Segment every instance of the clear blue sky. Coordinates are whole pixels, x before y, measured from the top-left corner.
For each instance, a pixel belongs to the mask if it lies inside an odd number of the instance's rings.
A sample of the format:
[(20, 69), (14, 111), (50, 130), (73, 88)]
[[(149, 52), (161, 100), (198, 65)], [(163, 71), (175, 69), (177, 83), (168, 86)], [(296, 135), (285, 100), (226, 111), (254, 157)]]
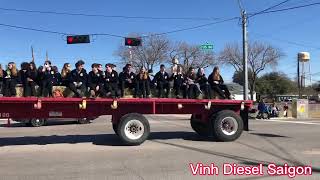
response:
[[(122, 0), (112, 1), (93, 0), (89, 1), (69, 0), (42, 1), (38, 0), (2, 0), (0, 8), (12, 8), (45, 11), (52, 11), (76, 13), (135, 16), (170, 17), (185, 17), (226, 18), (239, 16), (239, 8), (236, 0), (215, 1), (211, 0), (188, 1), (182, 0), (170, 0), (152, 1), (146, 0), (126, 1)], [(296, 72), (296, 56), (298, 51), (309, 51), (311, 55), (311, 73), (319, 72), (320, 43), (319, 29), (320, 23), (317, 19), (319, 15), (320, 6), (314, 6), (295, 10), (257, 16), (250, 20), (248, 29), (250, 41), (255, 40), (262, 40), (282, 49), (287, 56), (281, 60), (277, 70), (287, 73), (290, 77), (294, 77)], [(80, 58), (86, 61), (86, 67), (89, 68), (91, 63), (95, 61), (105, 63), (112, 62), (117, 63), (117, 58), (113, 55), (119, 44), (123, 43), (123, 39), (114, 37), (98, 36), (91, 44), (67, 45), (65, 41), (61, 35), (29, 31), (0, 26), (1, 39), (0, 48), (0, 63), (5, 64), (9, 61), (15, 61), (19, 64), (23, 61), (31, 59), (30, 46), (34, 47), (36, 61), (38, 65), (43, 63), (46, 51), (48, 51), (49, 57), (60, 68), (65, 61), (73, 63)], [(0, 10), (0, 23), (76, 34), (109, 33), (124, 36), (130, 33), (135, 32), (146, 34), (150, 32), (159, 33), (208, 23), (211, 21), (156, 20), (91, 17), (56, 15), (6, 11)], [(214, 51), (218, 53), (227, 42), (241, 42), (241, 29), (237, 20), (178, 33), (169, 34), (168, 38), (174, 41), (185, 41), (192, 44), (214, 43)], [(282, 0), (255, 1), (248, 0), (241, 0), (248, 13), (253, 13), (280, 2)], [(316, 2), (316, 0), (292, 0), (278, 8), (282, 8)], [(221, 71), (227, 81), (231, 81), (233, 69), (224, 66)], [(320, 81), (320, 73), (312, 79)], [(305, 47), (292, 44), (306, 44)]]

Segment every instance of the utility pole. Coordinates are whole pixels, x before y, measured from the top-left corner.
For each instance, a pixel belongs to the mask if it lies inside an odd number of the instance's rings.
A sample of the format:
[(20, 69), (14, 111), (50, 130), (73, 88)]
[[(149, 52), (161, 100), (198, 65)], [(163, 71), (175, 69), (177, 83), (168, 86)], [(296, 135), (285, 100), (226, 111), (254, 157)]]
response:
[(48, 58), (48, 51), (46, 51), (46, 61), (50, 60)]
[(133, 62), (132, 61), (133, 57), (132, 53), (131, 46), (129, 46), (129, 50), (130, 58), (129, 56), (130, 60), (129, 63), (132, 64)]
[(243, 75), (244, 79), (243, 94), (243, 98), (244, 100), (248, 100), (248, 68), (247, 64), (248, 50), (247, 33), (247, 15), (245, 10), (242, 10), (241, 12), (242, 22), (242, 26), (243, 44)]
[(301, 89), (300, 74), (300, 69), (299, 56), (297, 59), (297, 74), (298, 88), (299, 99), (301, 99)]
[(33, 64), (35, 60), (34, 55), (33, 46), (31, 46), (32, 59)]

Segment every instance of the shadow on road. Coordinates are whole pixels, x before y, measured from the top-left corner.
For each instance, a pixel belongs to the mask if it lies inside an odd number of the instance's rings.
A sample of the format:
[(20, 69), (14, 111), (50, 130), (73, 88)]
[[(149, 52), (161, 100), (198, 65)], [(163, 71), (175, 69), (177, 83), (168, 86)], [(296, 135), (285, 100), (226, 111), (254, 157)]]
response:
[[(95, 135), (66, 135), (60, 136), (56, 135), (46, 136), (35, 136), (13, 137), (0, 137), (0, 146), (4, 146), (27, 145), (39, 145), (56, 144), (67, 143), (71, 144), (82, 143), (86, 143), (91, 142), (96, 145), (115, 146), (122, 146), (124, 145), (120, 140), (118, 136), (114, 134), (99, 134)], [(199, 136), (193, 132), (187, 132), (180, 131), (176, 132), (151, 132), (148, 140), (152, 140), (156, 139), (158, 140), (175, 139), (181, 139), (193, 141), (213, 141), (210, 139), (206, 139)]]
[[(55, 126), (64, 125), (77, 124), (79, 123), (75, 120), (49, 120), (46, 124), (45, 126)], [(16, 122), (9, 125), (5, 124), (0, 124), (0, 127), (9, 128), (21, 128), (26, 127), (35, 128), (37, 127), (32, 127), (26, 124), (27, 123), (20, 122)]]
[(263, 137), (276, 137), (285, 138), (289, 138), (291, 137), (274, 134), (264, 133), (250, 133), (251, 135), (255, 135)]

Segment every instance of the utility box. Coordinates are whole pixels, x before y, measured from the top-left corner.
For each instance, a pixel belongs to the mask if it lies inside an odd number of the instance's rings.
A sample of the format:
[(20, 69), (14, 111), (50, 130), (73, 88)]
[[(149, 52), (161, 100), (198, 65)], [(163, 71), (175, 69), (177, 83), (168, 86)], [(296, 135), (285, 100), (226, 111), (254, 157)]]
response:
[(308, 99), (294, 99), (292, 103), (292, 117), (299, 119), (304, 119), (308, 118), (308, 108), (309, 102), (308, 104)]

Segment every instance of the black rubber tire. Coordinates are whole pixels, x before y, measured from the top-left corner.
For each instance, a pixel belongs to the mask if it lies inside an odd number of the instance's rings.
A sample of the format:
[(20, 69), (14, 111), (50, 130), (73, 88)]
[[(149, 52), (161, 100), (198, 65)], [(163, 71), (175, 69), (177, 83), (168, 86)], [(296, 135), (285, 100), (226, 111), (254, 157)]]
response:
[(203, 137), (208, 137), (210, 134), (209, 127), (210, 126), (205, 124), (205, 123), (200, 122), (200, 121), (195, 119), (194, 115), (192, 115), (190, 119), (190, 123), (193, 130), (199, 135)]
[[(241, 117), (233, 111), (231, 110), (223, 110), (216, 113), (211, 117), (211, 121), (213, 126), (213, 132), (212, 132), (215, 138), (219, 141), (226, 142), (233, 141), (237, 139), (241, 136), (243, 129), (243, 121)], [(231, 135), (225, 134), (222, 130), (222, 120), (227, 117), (230, 117), (234, 119), (238, 126), (238, 127), (235, 133)]]
[(36, 118), (34, 118), (30, 120), (30, 126), (34, 127), (38, 127), (43, 126), (46, 124), (46, 119)]
[(118, 126), (118, 124), (112, 124), (112, 127), (116, 135), (118, 135), (118, 130), (117, 132)]
[(91, 121), (87, 118), (78, 118), (78, 121), (76, 121), (80, 124), (89, 124), (90, 122)]
[[(150, 126), (148, 121), (142, 114), (136, 113), (130, 113), (121, 117), (120, 120), (118, 124), (117, 131), (120, 138), (126, 145), (130, 145), (135, 146), (133, 145), (138, 145), (142, 144), (145, 140), (147, 140), (150, 134)], [(128, 137), (125, 133), (125, 127), (127, 123), (131, 121), (132, 120), (137, 120), (142, 123), (143, 127), (144, 127), (144, 131), (141, 137), (137, 139), (132, 139)]]

